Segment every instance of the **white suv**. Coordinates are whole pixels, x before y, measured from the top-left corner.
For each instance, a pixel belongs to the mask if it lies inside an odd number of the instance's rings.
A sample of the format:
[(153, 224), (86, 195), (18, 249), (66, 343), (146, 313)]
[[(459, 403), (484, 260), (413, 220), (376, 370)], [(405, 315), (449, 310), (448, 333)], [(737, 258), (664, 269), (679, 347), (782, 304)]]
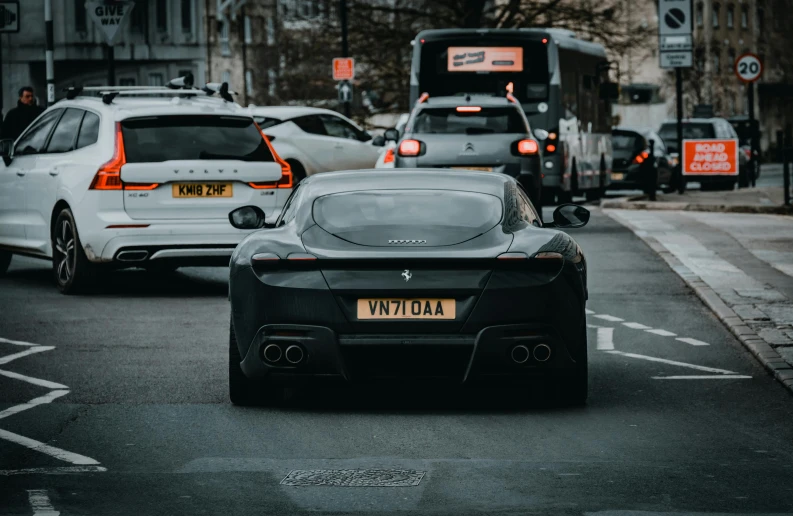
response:
[(211, 97), (211, 89), (129, 91), (121, 88), (98, 96), (77, 96), (78, 91), (50, 107), (13, 143), (3, 140), (0, 151), (4, 164), (0, 164), (0, 274), (5, 274), (14, 253), (52, 259), (54, 276), (61, 292), (72, 293), (86, 289), (104, 268), (139, 267), (165, 272), (183, 265), (227, 265), (234, 248), (248, 232), (232, 228), (227, 214), (237, 207), (253, 204), (260, 207), (270, 219), (276, 217), (292, 189), (292, 175), (288, 164), (281, 160), (247, 111), (235, 103)]

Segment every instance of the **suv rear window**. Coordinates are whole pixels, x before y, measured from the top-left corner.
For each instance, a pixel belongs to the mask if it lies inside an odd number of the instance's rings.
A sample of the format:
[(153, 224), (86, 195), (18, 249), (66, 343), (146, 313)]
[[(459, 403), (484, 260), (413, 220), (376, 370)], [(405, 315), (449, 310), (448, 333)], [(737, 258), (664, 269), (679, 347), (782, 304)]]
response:
[(218, 116), (191, 115), (183, 116), (179, 115), (128, 119), (121, 122), (127, 163), (158, 162), (173, 160), (233, 160), (267, 162), (274, 162), (274, 156), (251, 118)]
[(426, 108), (417, 113), (410, 132), (420, 134), (500, 134), (511, 133), (528, 134), (528, 128), (517, 108), (510, 107), (498, 108), (489, 108), (484, 107), (478, 112), (459, 112), (454, 108)]
[[(712, 139), (716, 137), (713, 124), (709, 123), (684, 123), (682, 124), (683, 134), (683, 139)], [(663, 124), (658, 134), (662, 138), (668, 149), (672, 152), (678, 152), (676, 123), (670, 123), (668, 124)]]

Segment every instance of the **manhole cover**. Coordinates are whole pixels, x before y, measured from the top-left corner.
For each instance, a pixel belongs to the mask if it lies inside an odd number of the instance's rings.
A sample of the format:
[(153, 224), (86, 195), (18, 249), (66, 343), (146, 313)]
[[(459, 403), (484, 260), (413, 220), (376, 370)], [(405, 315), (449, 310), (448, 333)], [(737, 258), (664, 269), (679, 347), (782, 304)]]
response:
[(425, 471), (388, 469), (353, 469), (351, 470), (293, 470), (281, 481), (280, 485), (299, 486), (321, 486), (319, 485), (346, 487), (400, 487), (417, 486), (425, 474)]

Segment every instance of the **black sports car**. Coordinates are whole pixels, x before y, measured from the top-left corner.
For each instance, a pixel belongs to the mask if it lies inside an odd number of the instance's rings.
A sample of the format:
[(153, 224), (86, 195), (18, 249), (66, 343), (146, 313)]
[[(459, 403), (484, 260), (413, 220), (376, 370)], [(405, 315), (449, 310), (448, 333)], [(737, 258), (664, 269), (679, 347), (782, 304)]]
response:
[(583, 403), (587, 396), (587, 360), (585, 304), (587, 298), (586, 263), (581, 249), (570, 236), (556, 228), (582, 227), (590, 218), (587, 209), (569, 204), (556, 208), (553, 223), (544, 224), (517, 181), (508, 175), (443, 169), (401, 169), (324, 173), (307, 178), (294, 189), (275, 224), (265, 223), (265, 214), (250, 205), (230, 213), (231, 224), (240, 229), (268, 228), (248, 235), (234, 251), (230, 266), (231, 321), (229, 355), (230, 398), (234, 404), (266, 403), (279, 397), (283, 387), (325, 382), (354, 383), (394, 380), (416, 382), (429, 380), (469, 385), (504, 386), (536, 385), (535, 380), (552, 385), (565, 402)]

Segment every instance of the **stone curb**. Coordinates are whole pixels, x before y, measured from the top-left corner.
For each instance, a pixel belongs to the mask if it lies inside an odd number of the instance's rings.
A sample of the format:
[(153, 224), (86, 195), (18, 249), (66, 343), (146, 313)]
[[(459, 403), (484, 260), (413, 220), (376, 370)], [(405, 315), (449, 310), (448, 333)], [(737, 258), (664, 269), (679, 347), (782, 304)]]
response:
[(656, 210), (691, 211), (733, 213), (743, 213), (766, 214), (789, 215), (793, 216), (793, 206), (788, 207), (784, 206), (738, 205), (699, 204), (695, 203), (675, 202), (657, 202), (645, 201), (646, 196), (638, 196), (634, 197), (625, 197), (601, 202), (600, 207), (606, 209)]
[(607, 214), (613, 219), (630, 229), (663, 259), (668, 265), (694, 292), (700, 299), (734, 335), (741, 343), (763, 366), (774, 377), (793, 395), (793, 366), (787, 363), (781, 355), (770, 345), (750, 328), (747, 323), (736, 314), (721, 298), (716, 292), (712, 289), (697, 275), (681, 262), (659, 242), (655, 238), (645, 235), (634, 226), (628, 222), (612, 215)]

